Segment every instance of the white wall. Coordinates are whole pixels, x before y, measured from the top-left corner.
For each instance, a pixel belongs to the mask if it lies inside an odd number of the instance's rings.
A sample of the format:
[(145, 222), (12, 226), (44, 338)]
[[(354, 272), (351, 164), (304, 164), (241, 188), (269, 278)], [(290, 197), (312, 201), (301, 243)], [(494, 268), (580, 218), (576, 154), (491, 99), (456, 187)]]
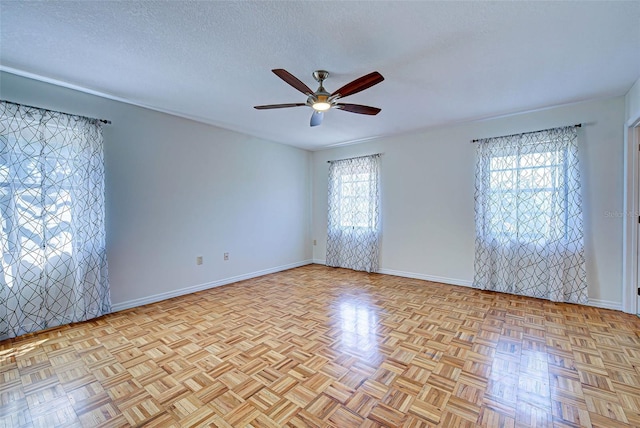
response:
[(473, 276), (474, 240), (474, 177), (475, 145), (469, 142), (473, 139), (537, 130), (578, 123), (584, 124), (579, 131), (579, 139), (583, 189), (588, 291), (593, 303), (601, 306), (619, 308), (622, 300), (622, 218), (615, 215), (623, 210), (623, 129), (625, 110), (624, 97), (594, 101), (507, 117), (452, 126), (397, 137), (381, 138), (364, 143), (315, 152), (313, 156), (313, 214), (312, 239), (318, 240), (313, 252), (314, 261), (324, 262), (326, 251), (328, 160), (345, 158), (381, 152), (382, 198), (382, 226), (381, 271), (470, 286)]
[(640, 119), (640, 80), (639, 78), (625, 95), (625, 129), (624, 174), (625, 186), (624, 193), (625, 199), (624, 210), (626, 214), (623, 227), (623, 288), (623, 311), (630, 313), (640, 313), (640, 298), (637, 293), (638, 283), (638, 224), (636, 220), (638, 209), (638, 193), (640, 172), (638, 163), (637, 148), (639, 138), (638, 123)]
[[(473, 199), (475, 148), (471, 139), (542, 129), (580, 122), (586, 124), (579, 130), (584, 189), (585, 233), (590, 298), (600, 306), (621, 307), (622, 218), (605, 214), (622, 212), (623, 133), (625, 117), (640, 107), (640, 88), (637, 83), (627, 97), (588, 102), (519, 115), (440, 128), (312, 153), (153, 111), (4, 73), (0, 77), (0, 95), (2, 99), (78, 114), (111, 119), (114, 124), (104, 127), (105, 145), (108, 258), (113, 302), (117, 308), (214, 284), (304, 263), (311, 258), (311, 239), (317, 239), (318, 245), (313, 247), (313, 258), (321, 262), (326, 256), (327, 160), (382, 152), (383, 230), (381, 265), (383, 271), (470, 285), (473, 274), (474, 231)], [(195, 266), (195, 256), (204, 255), (204, 265)], [(222, 261), (223, 251), (231, 254), (229, 262)]]
[(640, 77), (628, 92), (625, 97), (625, 116), (626, 120), (634, 119), (640, 118)]
[[(310, 225), (310, 152), (138, 107), (9, 74), (3, 72), (0, 76), (0, 97), (5, 100), (66, 112), (113, 120), (112, 124), (104, 127), (106, 181), (107, 252), (112, 299), (116, 309), (257, 274), (306, 263), (311, 258)], [(204, 264), (198, 267), (195, 262), (198, 255), (204, 256)], [(230, 261), (223, 261), (223, 252), (230, 252)]]

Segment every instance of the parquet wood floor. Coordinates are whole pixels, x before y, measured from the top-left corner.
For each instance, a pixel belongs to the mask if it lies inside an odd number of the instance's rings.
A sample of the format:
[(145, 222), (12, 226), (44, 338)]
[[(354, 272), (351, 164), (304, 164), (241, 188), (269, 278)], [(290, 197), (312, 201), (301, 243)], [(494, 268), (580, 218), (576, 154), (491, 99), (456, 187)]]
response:
[(514, 296), (385, 275), (369, 274), (311, 265), (104, 316), (100, 318), (0, 343), (0, 426), (26, 426), (273, 427), (579, 427), (640, 427), (640, 319), (620, 312)]

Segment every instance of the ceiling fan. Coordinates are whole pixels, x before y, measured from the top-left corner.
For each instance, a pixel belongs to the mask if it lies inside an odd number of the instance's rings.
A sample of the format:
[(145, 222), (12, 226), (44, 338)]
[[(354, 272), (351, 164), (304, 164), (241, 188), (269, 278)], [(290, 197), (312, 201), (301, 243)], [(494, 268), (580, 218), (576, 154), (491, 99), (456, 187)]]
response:
[(340, 103), (336, 101), (342, 98), (357, 93), (375, 85), (383, 81), (384, 77), (376, 71), (361, 77), (345, 85), (332, 93), (327, 92), (323, 86), (324, 81), (329, 75), (329, 71), (321, 70), (314, 71), (312, 75), (319, 84), (318, 89), (314, 92), (300, 80), (284, 69), (273, 69), (272, 72), (294, 88), (303, 93), (308, 97), (306, 103), (298, 103), (278, 104), (254, 106), (254, 108), (261, 110), (305, 106), (309, 106), (314, 110), (310, 122), (310, 126), (317, 126), (321, 124), (323, 120), (323, 113), (329, 109), (334, 108), (354, 113), (370, 115), (376, 115), (382, 110), (379, 108), (356, 104)]

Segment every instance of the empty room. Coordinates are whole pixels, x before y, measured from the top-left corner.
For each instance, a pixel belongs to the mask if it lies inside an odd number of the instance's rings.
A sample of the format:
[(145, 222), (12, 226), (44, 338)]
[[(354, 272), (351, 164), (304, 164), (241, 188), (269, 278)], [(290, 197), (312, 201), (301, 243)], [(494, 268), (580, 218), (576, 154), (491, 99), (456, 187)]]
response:
[(640, 1), (30, 1), (0, 0), (0, 427), (640, 427)]

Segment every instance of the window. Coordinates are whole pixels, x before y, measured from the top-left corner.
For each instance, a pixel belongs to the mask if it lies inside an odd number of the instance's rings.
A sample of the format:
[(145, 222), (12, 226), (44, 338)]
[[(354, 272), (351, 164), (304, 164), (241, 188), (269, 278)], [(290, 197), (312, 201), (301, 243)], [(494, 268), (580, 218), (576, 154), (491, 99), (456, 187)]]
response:
[[(23, 265), (35, 266), (42, 269), (47, 258), (73, 255), (73, 244), (71, 226), (71, 202), (73, 172), (65, 159), (53, 153), (43, 155), (39, 144), (22, 144), (12, 135), (2, 135), (0, 139), (0, 227), (3, 233), (0, 242), (2, 252), (5, 256), (2, 260), (2, 272), (11, 272), (10, 259), (19, 259)], [(15, 274), (7, 274), (5, 278), (7, 285), (11, 288)], [(57, 140), (53, 137), (48, 142), (55, 146)]]
[(374, 155), (330, 162), (328, 184), (328, 220), (326, 265), (331, 266), (342, 267), (370, 272), (378, 270), (379, 222), (379, 155)]
[(103, 142), (100, 125), (91, 119), (0, 101), (0, 340), (38, 330), (98, 316), (111, 311), (105, 250)]
[[(489, 188), (489, 223), (490, 233), (497, 237), (535, 242), (542, 241), (551, 234), (551, 230), (557, 220), (554, 211), (559, 201), (561, 211), (566, 212), (567, 201), (563, 184), (566, 180), (564, 176), (566, 172), (565, 164), (566, 150), (554, 150), (552, 151), (540, 151), (518, 155), (495, 155), (490, 157)], [(562, 234), (566, 236), (566, 215), (561, 225)]]
[(569, 126), (530, 133), (480, 140), (477, 147), (475, 198), (476, 237), (473, 287), (573, 303), (587, 303), (586, 270), (584, 252), (582, 214), (576, 126)]
[(374, 202), (371, 197), (372, 179), (371, 173), (366, 173), (346, 174), (340, 175), (340, 196), (339, 200), (340, 210), (340, 226), (345, 228), (352, 227), (371, 228), (375, 226), (372, 222), (374, 218)]

